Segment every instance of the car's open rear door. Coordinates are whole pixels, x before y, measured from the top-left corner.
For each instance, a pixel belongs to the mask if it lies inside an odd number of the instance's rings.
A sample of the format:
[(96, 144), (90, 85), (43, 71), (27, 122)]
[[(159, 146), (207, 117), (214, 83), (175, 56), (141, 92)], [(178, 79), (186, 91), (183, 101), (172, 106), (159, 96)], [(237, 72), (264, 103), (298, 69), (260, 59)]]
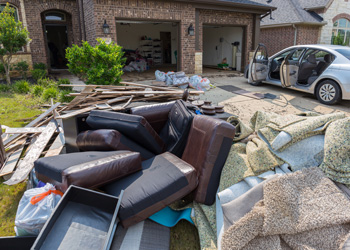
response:
[(288, 55), (285, 58), (281, 65), (280, 69), (280, 73), (281, 83), (282, 87), (290, 87), (296, 85), (297, 81), (298, 81), (299, 61), (300, 57), (304, 50), (305, 49), (295, 49)]
[(264, 44), (259, 44), (257, 48), (254, 53), (254, 55), (250, 63), (249, 67), (249, 71), (248, 78), (249, 82), (257, 82), (264, 81), (266, 78), (268, 74), (268, 57), (267, 50)]

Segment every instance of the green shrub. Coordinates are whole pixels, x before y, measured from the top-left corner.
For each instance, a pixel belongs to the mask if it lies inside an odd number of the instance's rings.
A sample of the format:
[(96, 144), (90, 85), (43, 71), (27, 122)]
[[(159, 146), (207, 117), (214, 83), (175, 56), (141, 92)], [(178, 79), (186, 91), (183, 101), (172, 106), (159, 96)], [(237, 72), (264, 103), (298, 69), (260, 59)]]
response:
[(33, 68), (34, 69), (38, 69), (47, 71), (46, 70), (47, 68), (45, 64), (43, 63), (34, 63)]
[(32, 89), (32, 94), (35, 96), (41, 96), (44, 90), (44, 87), (40, 85), (35, 85)]
[(74, 45), (66, 50), (66, 57), (68, 60), (68, 67), (70, 72), (83, 79), (88, 84), (96, 84), (101, 85), (118, 84), (120, 81), (123, 73), (122, 69), (126, 60), (123, 56), (122, 47), (113, 42), (108, 45), (103, 39), (97, 39), (98, 43), (94, 48), (88, 42), (84, 41), (81, 47)]
[(0, 92), (11, 92), (12, 89), (11, 86), (4, 84), (0, 84)]
[(58, 84), (57, 82), (48, 78), (42, 78), (37, 81), (38, 85), (40, 85), (44, 87), (48, 87), (52, 86), (57, 88)]
[(30, 90), (29, 83), (25, 80), (18, 80), (20, 81), (16, 81), (14, 85), (14, 89), (16, 93), (20, 93), (25, 94), (30, 92)]
[(74, 96), (66, 96), (72, 92), (68, 90), (64, 90), (62, 91), (61, 91), (59, 96), (59, 100), (61, 103), (70, 102), (74, 99)]
[(58, 89), (52, 86), (51, 87), (47, 87), (49, 88), (44, 89), (43, 93), (42, 98), (46, 101), (50, 100), (51, 98), (55, 99), (57, 98), (59, 93)]
[(38, 69), (34, 69), (31, 71), (33, 79), (36, 81), (38, 81), (38, 80), (43, 78), (46, 77), (47, 74), (46, 70)]
[(27, 77), (27, 72), (29, 68), (29, 64), (25, 61), (21, 61), (14, 65), (15, 66), (15, 70), (16, 70), (21, 74), (22, 78), (26, 79)]

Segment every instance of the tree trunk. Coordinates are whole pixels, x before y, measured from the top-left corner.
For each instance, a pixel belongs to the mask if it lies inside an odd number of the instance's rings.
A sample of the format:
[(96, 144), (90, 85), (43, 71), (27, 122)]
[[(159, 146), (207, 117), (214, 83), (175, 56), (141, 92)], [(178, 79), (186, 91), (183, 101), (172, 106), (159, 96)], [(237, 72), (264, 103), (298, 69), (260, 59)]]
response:
[(6, 73), (6, 81), (9, 86), (11, 84), (10, 73), (10, 68), (11, 68), (10, 64), (12, 56), (10, 54), (7, 58), (7, 62), (5, 66), (4, 64), (4, 66)]

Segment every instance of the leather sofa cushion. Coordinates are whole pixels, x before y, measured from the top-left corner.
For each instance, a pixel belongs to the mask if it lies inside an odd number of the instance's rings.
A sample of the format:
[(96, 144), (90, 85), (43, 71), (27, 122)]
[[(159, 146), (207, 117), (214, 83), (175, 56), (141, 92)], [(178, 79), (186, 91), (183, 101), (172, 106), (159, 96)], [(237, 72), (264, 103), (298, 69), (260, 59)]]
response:
[(121, 204), (119, 215), (122, 225), (126, 228), (139, 222), (145, 219), (177, 200), (188, 194), (196, 188), (197, 184), (197, 176), (194, 168), (171, 153), (167, 152), (143, 162), (142, 165), (143, 170), (128, 176), (120, 180), (114, 182), (102, 188), (108, 193), (115, 196), (119, 196), (121, 190), (124, 190), (123, 198)]
[(117, 151), (99, 152), (91, 151), (89, 152), (83, 152), (59, 155), (50, 157), (40, 158), (34, 164), (38, 179), (46, 182), (50, 182), (57, 186), (57, 188), (64, 192), (70, 185), (74, 185), (89, 188), (93, 188), (101, 186), (142, 169), (140, 153), (125, 151)]
[(76, 143), (80, 151), (111, 151), (126, 150), (130, 151), (139, 152), (141, 155), (142, 160), (146, 160), (155, 156), (153, 153), (139, 145), (133, 141), (124, 136), (119, 132), (115, 130), (109, 129), (100, 129), (98, 130), (90, 130), (82, 132), (77, 136)]
[(132, 115), (123, 113), (108, 111), (99, 111), (93, 110), (89, 115), (86, 121), (88, 125), (94, 129), (113, 129), (119, 131), (120, 133), (156, 154), (159, 154), (163, 152), (165, 147), (164, 143), (157, 133), (154, 130), (144, 117), (136, 115)]
[(235, 127), (229, 123), (221, 120), (205, 116), (201, 116), (197, 115), (194, 119), (192, 123), (187, 145), (183, 154), (182, 159), (194, 167), (197, 171), (199, 182), (198, 186), (195, 192), (194, 201), (208, 205), (212, 205), (215, 201), (216, 193), (219, 185), (222, 168), (223, 168), (231, 147), (233, 139), (235, 135)]
[(170, 152), (177, 156), (181, 158), (183, 152), (186, 145), (189, 132), (193, 118), (196, 114), (190, 109), (195, 107), (189, 104), (188, 104), (181, 100), (177, 100), (170, 110), (167, 122), (163, 129), (161, 129), (160, 136), (166, 145), (166, 151)]
[(130, 109), (130, 113), (136, 115), (143, 116), (158, 134), (165, 125), (168, 119), (168, 116), (171, 109), (175, 102), (176, 101), (174, 101), (170, 102), (157, 104), (134, 107)]

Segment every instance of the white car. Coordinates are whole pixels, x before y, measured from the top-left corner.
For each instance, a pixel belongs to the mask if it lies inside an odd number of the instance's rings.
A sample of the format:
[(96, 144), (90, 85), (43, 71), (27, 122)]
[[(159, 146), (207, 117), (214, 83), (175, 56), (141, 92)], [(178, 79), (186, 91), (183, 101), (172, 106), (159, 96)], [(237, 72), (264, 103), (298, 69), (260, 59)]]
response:
[(287, 48), (268, 58), (266, 46), (259, 44), (250, 63), (246, 68), (245, 75), (251, 85), (259, 85), (263, 83), (267, 83), (297, 90), (309, 93), (314, 94), (321, 103), (330, 105), (342, 100), (350, 100), (350, 47), (334, 45), (300, 45)]

